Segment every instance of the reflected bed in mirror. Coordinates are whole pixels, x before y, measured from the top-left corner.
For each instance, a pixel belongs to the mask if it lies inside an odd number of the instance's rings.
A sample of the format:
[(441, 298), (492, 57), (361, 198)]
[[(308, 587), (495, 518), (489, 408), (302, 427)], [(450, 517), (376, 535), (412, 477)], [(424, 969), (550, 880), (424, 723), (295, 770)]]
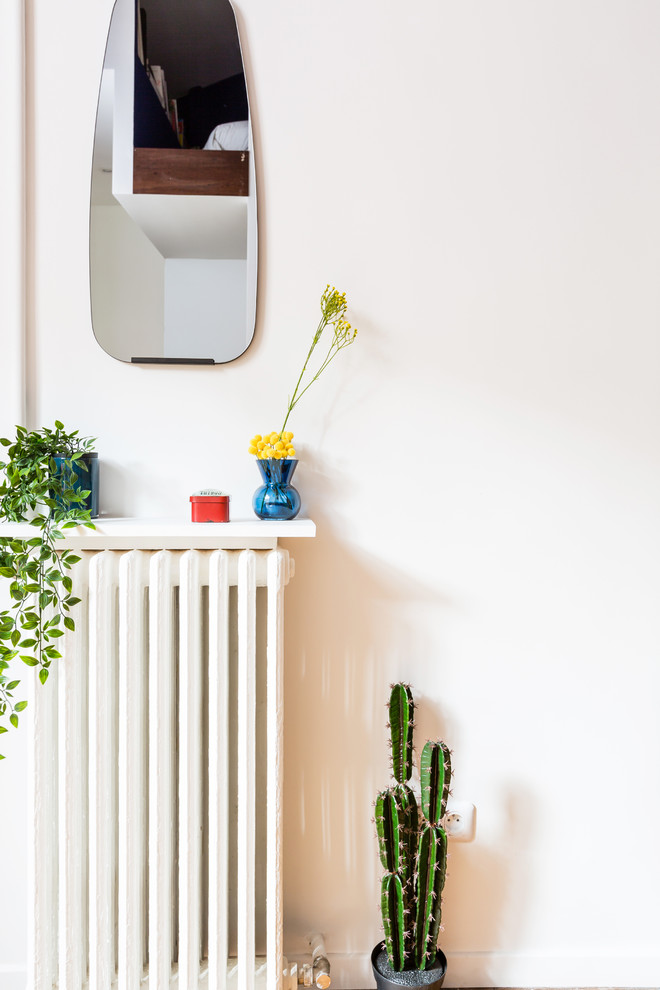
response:
[(255, 324), (257, 277), (257, 216), (252, 135), (247, 89), (236, 20), (230, 0), (140, 0), (115, 0), (101, 78), (93, 157), (90, 217), (90, 274), (92, 325), (97, 342), (111, 355), (124, 362), (157, 364), (224, 363), (239, 357), (251, 343)]

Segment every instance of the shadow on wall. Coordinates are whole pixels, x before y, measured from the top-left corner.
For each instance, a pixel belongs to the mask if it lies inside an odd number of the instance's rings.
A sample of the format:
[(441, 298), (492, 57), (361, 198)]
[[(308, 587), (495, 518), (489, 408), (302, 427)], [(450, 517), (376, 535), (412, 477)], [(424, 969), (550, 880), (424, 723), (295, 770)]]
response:
[(395, 607), (403, 596), (428, 596), (429, 590), (406, 583), (403, 589), (401, 575), (384, 567), (380, 560), (356, 556), (335, 536), (327, 522), (315, 515), (318, 535), (314, 541), (297, 541), (289, 548), (296, 561), (296, 575), (287, 590), (287, 624), (285, 632), (285, 827), (284, 831), (286, 946), (291, 953), (305, 951), (304, 936), (311, 927), (325, 932), (329, 952), (365, 952), (380, 936), (378, 901), (380, 871), (372, 821), (376, 792), (385, 785), (389, 772), (386, 745), (387, 698), (389, 682), (405, 675), (412, 657), (429, 646), (420, 641), (420, 630), (403, 628)]
[(502, 796), (501, 843), (497, 843), (490, 834), (487, 842), (479, 836), (479, 815), (477, 815), (477, 839), (471, 843), (450, 842), (446, 885), (443, 900), (444, 935), (440, 940), (445, 950), (456, 955), (479, 954), (461, 966), (461, 974), (472, 983), (476, 977), (480, 985), (495, 986), (502, 980), (501, 970), (495, 965), (490, 967), (488, 958), (503, 950), (508, 954), (524, 934), (529, 907), (534, 899), (527, 859), (527, 848), (534, 833), (536, 812), (528, 793), (512, 786)]
[[(296, 560), (296, 575), (287, 590), (287, 626), (285, 632), (285, 793), (284, 797), (285, 951), (292, 955), (308, 951), (304, 935), (313, 929), (324, 933), (329, 954), (366, 954), (382, 936), (379, 908), (380, 865), (373, 821), (373, 800), (389, 779), (387, 704), (390, 682), (410, 678), (417, 701), (424, 706), (424, 717), (418, 721), (417, 750), (427, 734), (445, 738), (455, 750), (459, 745), (457, 734), (438, 705), (422, 697), (423, 684), (415, 684), (415, 668), (438, 650), (437, 641), (431, 644), (426, 627), (409, 619), (406, 604), (429, 604), (438, 623), (452, 604), (435, 591), (367, 554), (357, 554), (333, 532), (331, 524), (314, 512), (318, 535), (314, 541), (283, 541)], [(445, 902), (446, 930), (442, 945), (450, 952), (491, 952), (523, 921), (527, 900), (521, 865), (479, 840), (466, 846), (452, 842)], [(512, 795), (511, 815), (523, 829), (517, 798)], [(440, 679), (445, 658), (436, 655), (435, 662)], [(510, 847), (510, 834), (503, 845)]]

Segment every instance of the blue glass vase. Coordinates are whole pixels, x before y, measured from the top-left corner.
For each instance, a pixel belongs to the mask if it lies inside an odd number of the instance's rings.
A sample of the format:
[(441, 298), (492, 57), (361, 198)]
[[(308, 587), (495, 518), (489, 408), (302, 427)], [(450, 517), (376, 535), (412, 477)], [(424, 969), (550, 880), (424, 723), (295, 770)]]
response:
[(273, 520), (287, 520), (295, 518), (300, 509), (301, 501), (299, 492), (289, 483), (298, 463), (297, 459), (269, 459), (257, 459), (257, 465), (261, 473), (264, 484), (255, 491), (253, 498), (253, 508), (255, 513), (260, 519)]

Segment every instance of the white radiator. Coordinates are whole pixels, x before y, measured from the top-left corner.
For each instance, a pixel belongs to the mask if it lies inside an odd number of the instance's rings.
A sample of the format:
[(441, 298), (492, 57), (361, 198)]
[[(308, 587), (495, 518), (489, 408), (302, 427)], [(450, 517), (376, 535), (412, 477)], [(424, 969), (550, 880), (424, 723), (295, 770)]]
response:
[(81, 551), (73, 582), (82, 603), (76, 607), (76, 632), (59, 641), (63, 655), (45, 686), (37, 686), (32, 701), (32, 818), (30, 990), (225, 990), (280, 990), (282, 983), (281, 798), (283, 593), (291, 568), (286, 550)]

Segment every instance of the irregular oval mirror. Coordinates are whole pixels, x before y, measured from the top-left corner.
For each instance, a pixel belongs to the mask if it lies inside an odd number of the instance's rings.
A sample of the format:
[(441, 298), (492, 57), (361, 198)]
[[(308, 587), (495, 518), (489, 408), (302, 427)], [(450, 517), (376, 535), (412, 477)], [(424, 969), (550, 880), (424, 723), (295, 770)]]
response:
[(115, 0), (101, 79), (94, 146), (90, 217), (90, 271), (92, 324), (97, 341), (113, 358), (132, 363), (220, 363), (233, 360), (245, 351), (254, 334), (257, 274), (256, 192), (251, 129), (246, 84), (235, 14), (228, 0), (125, 0)]

